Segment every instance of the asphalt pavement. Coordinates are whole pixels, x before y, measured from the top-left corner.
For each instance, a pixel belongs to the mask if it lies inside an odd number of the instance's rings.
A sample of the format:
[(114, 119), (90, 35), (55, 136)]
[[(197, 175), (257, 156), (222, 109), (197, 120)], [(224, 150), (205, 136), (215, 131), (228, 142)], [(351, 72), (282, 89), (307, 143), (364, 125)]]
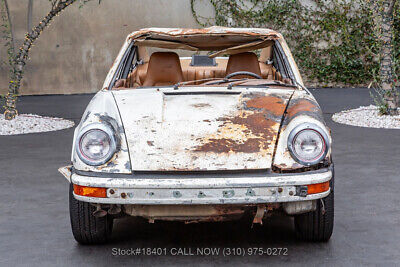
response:
[[(372, 129), (342, 125), (332, 122), (331, 117), (334, 112), (371, 104), (369, 89), (329, 89), (311, 90), (322, 107), (327, 124), (332, 129), (333, 141), (333, 155), (335, 163), (335, 223), (333, 236), (328, 243), (308, 243), (295, 240), (293, 220), (287, 217), (274, 217), (261, 226), (252, 227), (247, 220), (222, 223), (185, 224), (177, 222), (157, 222), (153, 224), (133, 218), (125, 218), (115, 221), (112, 239), (109, 244), (98, 246), (80, 246), (73, 239), (70, 227), (68, 205), (68, 183), (56, 169), (69, 163), (73, 133), (73, 128), (54, 132), (12, 136), (0, 136), (0, 266), (46, 266), (50, 265), (67, 266), (146, 265), (150, 266), (185, 265), (285, 265), (373, 266), (377, 265), (400, 266), (400, 130)], [(21, 113), (31, 113), (72, 119), (77, 123), (92, 95), (73, 95), (69, 96), (26, 96), (20, 98), (18, 107)], [(242, 250), (251, 248), (275, 249), (283, 248), (287, 255), (274, 256), (242, 254)], [(159, 253), (168, 255), (114, 255), (120, 253), (136, 254), (138, 248), (153, 249), (150, 253)], [(211, 247), (216, 255), (198, 255), (198, 249), (206, 251)], [(231, 256), (222, 255), (230, 249)]]

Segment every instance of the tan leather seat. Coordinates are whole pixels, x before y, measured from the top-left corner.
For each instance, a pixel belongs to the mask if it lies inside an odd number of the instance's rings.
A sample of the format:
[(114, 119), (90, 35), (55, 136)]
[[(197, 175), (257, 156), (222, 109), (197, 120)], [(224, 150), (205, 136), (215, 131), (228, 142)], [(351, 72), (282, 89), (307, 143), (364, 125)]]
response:
[[(180, 59), (182, 68), (184, 80), (187, 81), (216, 78), (221, 78), (225, 77), (226, 66), (227, 64), (227, 59), (221, 59), (219, 58), (215, 59), (216, 63), (216, 66), (194, 66), (190, 65), (191, 61), (191, 59), (184, 58), (185, 59)], [(202, 83), (203, 82), (199, 82), (195, 84)]]
[[(227, 65), (226, 71), (226, 75), (236, 72), (241, 71), (246, 71), (254, 73), (260, 76), (262, 75), (257, 55), (255, 53), (249, 52), (245, 52), (243, 53), (235, 54), (230, 56)], [(232, 78), (249, 78), (249, 77), (253, 78), (255, 77), (243, 75), (239, 75)]]
[[(204, 79), (213, 78), (221, 78), (225, 77), (226, 70), (227, 68), (228, 58), (216, 58), (216, 66), (190, 66), (191, 58), (181, 58), (180, 63), (183, 75), (183, 81), (187, 81)], [(143, 62), (136, 67), (128, 76), (125, 83), (120, 86), (130, 88), (135, 87), (142, 86), (145, 80), (149, 64), (148, 60)], [(263, 62), (258, 62), (261, 74), (264, 79), (277, 80), (281, 80), (282, 78), (280, 74), (271, 64), (267, 64)], [(198, 82), (194, 84), (200, 84), (203, 82)], [(119, 85), (114, 87), (120, 87)], [(257, 68), (255, 66), (256, 70), (257, 73)]]
[(172, 85), (183, 81), (183, 76), (180, 62), (179, 57), (176, 53), (170, 52), (154, 52), (151, 56), (148, 64), (147, 73), (142, 86), (155, 86)]

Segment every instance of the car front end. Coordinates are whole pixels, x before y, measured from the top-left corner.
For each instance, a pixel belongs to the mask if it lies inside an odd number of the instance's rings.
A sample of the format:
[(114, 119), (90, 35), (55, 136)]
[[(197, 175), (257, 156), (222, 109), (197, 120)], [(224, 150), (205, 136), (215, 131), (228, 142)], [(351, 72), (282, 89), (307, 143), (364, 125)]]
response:
[[(287, 99), (284, 116), (274, 116), (269, 110), (270, 119), (279, 121), (277, 128), (270, 123), (269, 135), (250, 136), (264, 127), (256, 121), (254, 126), (239, 120), (237, 125), (216, 113), (213, 119), (207, 109), (219, 106), (219, 100), (228, 104), (230, 98), (218, 99), (214, 103), (205, 90), (215, 96), (218, 91), (222, 92), (227, 88), (199, 89), (189, 88), (206, 94), (209, 102), (204, 105), (205, 99), (197, 94), (195, 99), (184, 98), (183, 102), (198, 111), (202, 110), (209, 118), (191, 118), (193, 124), (202, 123), (194, 127), (205, 130), (207, 124), (218, 133), (211, 138), (206, 138), (197, 144), (182, 141), (177, 135), (185, 139), (185, 131), (192, 134), (191, 141), (199, 142), (199, 134), (188, 126), (189, 122), (178, 115), (152, 117), (154, 113), (143, 113), (142, 107), (134, 105), (128, 99), (132, 92), (115, 93), (103, 90), (94, 97), (76, 130), (72, 154), (72, 165), (60, 168), (60, 172), (71, 182), (73, 198), (91, 205), (96, 216), (117, 216), (126, 215), (143, 217), (152, 222), (156, 220), (175, 220), (187, 222), (220, 221), (237, 219), (247, 214), (253, 217), (253, 223), (259, 223), (278, 210), (292, 216), (313, 212), (318, 208), (320, 200), (326, 198), (332, 191), (333, 166), (331, 160), (331, 138), (321, 116), (320, 108), (307, 92), (284, 89), (274, 89), (270, 92), (277, 99)], [(232, 107), (245, 106), (247, 110), (235, 110), (243, 118), (249, 119), (256, 114), (266, 112), (259, 106), (249, 109), (250, 103), (256, 105), (267, 96), (254, 89), (249, 92), (240, 88), (234, 90)], [(149, 119), (144, 131), (138, 135), (137, 128), (145, 126), (135, 123), (132, 109), (142, 110), (140, 121)], [(241, 140), (226, 141), (233, 133), (236, 137), (238, 129), (249, 134)], [(148, 93), (168, 95), (174, 88), (162, 88)], [(254, 149), (251, 139), (259, 140), (258, 145), (268, 144), (268, 149)], [(180, 97), (174, 93), (170, 101), (176, 105)], [(156, 151), (169, 158), (162, 160), (156, 157)], [(129, 114), (123, 123), (121, 112)], [(138, 153), (141, 160), (136, 160), (132, 153)], [(172, 135), (175, 139), (172, 143), (167, 141)], [(168, 114), (180, 114), (173, 111), (164, 111)], [(168, 100), (163, 106), (168, 107)], [(123, 101), (130, 104), (124, 106)], [(138, 143), (139, 138), (145, 139)]]
[[(111, 232), (113, 219), (124, 215), (142, 217), (151, 222), (162, 220), (195, 222), (235, 220), (249, 215), (254, 223), (261, 223), (276, 212), (282, 212), (295, 218), (296, 233), (303, 240), (328, 241), (332, 233), (333, 223), (334, 171), (331, 153), (332, 138), (323, 118), (321, 109), (311, 94), (302, 84), (301, 77), (286, 44), (280, 34), (267, 29), (236, 29), (212, 27), (202, 30), (145, 29), (129, 36), (108, 75), (102, 90), (93, 97), (75, 131), (72, 149), (71, 165), (58, 169), (70, 183), (70, 211), (73, 234), (78, 242), (86, 244), (106, 242)], [(154, 52), (149, 58), (144, 51), (147, 46), (191, 49), (221, 50), (201, 59), (210, 65), (197, 65), (194, 56), (191, 63), (172, 52)], [(260, 57), (249, 51), (263, 47)], [(232, 53), (229, 58), (215, 58), (222, 53)], [(225, 38), (232, 38), (232, 44), (226, 45)]]

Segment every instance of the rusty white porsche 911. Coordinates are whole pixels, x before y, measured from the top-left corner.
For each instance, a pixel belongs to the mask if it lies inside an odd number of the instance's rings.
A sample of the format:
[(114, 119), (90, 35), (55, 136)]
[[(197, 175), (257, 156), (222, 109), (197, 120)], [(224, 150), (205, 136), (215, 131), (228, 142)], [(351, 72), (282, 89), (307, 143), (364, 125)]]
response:
[(127, 37), (100, 91), (93, 97), (75, 131), (72, 153), (72, 165), (60, 168), (60, 172), (70, 181), (70, 215), (73, 235), (79, 243), (90, 244), (105, 242), (109, 239), (114, 219), (125, 215), (142, 217), (151, 222), (158, 220), (170, 220), (188, 222), (219, 221), (250, 217), (257, 224), (278, 211), (294, 217), (295, 230), (299, 239), (315, 241), (328, 241), (332, 234), (334, 214), (334, 172), (331, 154), (331, 137), (320, 108), (311, 94), (304, 86), (302, 79), (288, 47), (281, 34), (269, 29), (211, 27), (202, 29), (147, 28), (134, 32)]

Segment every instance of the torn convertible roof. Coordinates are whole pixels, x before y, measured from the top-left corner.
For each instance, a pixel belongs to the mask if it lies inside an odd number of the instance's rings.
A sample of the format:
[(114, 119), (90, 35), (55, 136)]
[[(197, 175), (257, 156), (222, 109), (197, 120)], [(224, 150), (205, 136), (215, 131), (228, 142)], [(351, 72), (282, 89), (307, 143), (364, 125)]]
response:
[(252, 43), (257, 44), (257, 48), (261, 48), (260, 43), (265, 44), (265, 47), (270, 45), (266, 40), (275, 40), (281, 38), (281, 35), (277, 32), (271, 29), (251, 28), (233, 28), (214, 26), (209, 28), (197, 29), (173, 28), (150, 28), (144, 29), (131, 33), (128, 37), (128, 39), (133, 39), (139, 45), (144, 46), (191, 50), (204, 50), (204, 51), (228, 49), (232, 47), (238, 47), (242, 45)]

